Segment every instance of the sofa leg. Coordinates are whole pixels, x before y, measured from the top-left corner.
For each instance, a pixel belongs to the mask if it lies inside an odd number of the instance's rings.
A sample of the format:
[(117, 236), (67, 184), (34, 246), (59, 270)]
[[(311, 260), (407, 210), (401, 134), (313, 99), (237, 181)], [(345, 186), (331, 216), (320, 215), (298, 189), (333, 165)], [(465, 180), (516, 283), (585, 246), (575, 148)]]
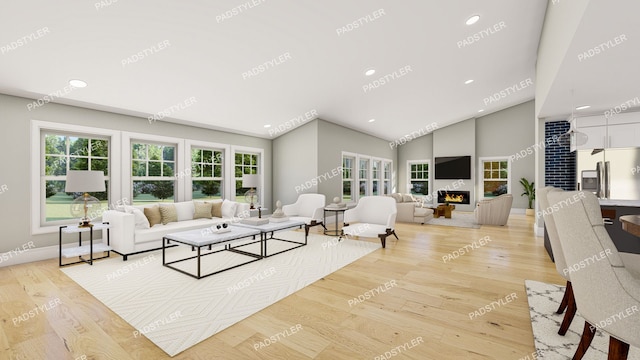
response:
[(123, 255), (123, 261), (127, 261), (128, 260), (128, 256), (127, 255)]

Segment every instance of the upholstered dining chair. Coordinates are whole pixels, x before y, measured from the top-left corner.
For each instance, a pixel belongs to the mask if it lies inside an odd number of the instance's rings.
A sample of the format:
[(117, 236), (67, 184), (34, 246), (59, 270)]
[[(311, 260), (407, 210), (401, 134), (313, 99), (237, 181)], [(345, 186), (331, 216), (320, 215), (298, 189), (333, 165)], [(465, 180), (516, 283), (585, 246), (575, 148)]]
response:
[(573, 294), (571, 281), (562, 248), (553, 216), (551, 214), (552, 208), (547, 198), (548, 193), (554, 191), (562, 191), (561, 189), (550, 187), (546, 187), (535, 191), (541, 207), (540, 213), (542, 213), (554, 256), (555, 266), (557, 271), (566, 281), (566, 287), (564, 295), (559, 308), (555, 313), (560, 314), (567, 310), (557, 334), (565, 335), (574, 317), (577, 310)]
[(633, 271), (629, 271), (604, 227), (599, 201), (592, 193), (577, 191), (566, 192), (552, 191), (546, 195), (550, 204), (558, 204), (552, 213), (562, 246), (564, 256), (568, 266), (575, 270), (570, 274), (574, 296), (581, 315), (585, 318), (585, 325), (581, 339), (573, 359), (581, 359), (591, 343), (597, 328), (610, 336), (608, 359), (626, 359), (630, 345), (640, 348), (640, 321), (638, 320), (640, 308), (640, 278)]
[(512, 194), (503, 194), (494, 198), (482, 200), (476, 205), (474, 212), (476, 223), (482, 225), (498, 225), (502, 226), (507, 224), (512, 205), (513, 199)]
[(396, 202), (392, 197), (384, 196), (366, 196), (360, 198), (355, 208), (346, 210), (344, 214), (344, 224), (343, 231), (345, 235), (368, 237), (378, 237), (384, 249), (386, 246), (386, 238), (391, 235), (398, 238), (395, 232), (395, 224), (397, 213)]
[(323, 209), (325, 206), (325, 195), (321, 194), (300, 194), (296, 202), (292, 204), (282, 206), (283, 213), (292, 220), (302, 221), (305, 222), (305, 231), (308, 236), (309, 228), (317, 225), (321, 225), (324, 227)]

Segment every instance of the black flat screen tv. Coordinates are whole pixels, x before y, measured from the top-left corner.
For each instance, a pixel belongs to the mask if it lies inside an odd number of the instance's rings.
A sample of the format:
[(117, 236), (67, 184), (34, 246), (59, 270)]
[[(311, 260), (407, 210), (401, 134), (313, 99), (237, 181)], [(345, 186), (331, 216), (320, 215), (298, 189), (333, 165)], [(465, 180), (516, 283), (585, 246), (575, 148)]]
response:
[(434, 168), (435, 172), (434, 177), (436, 179), (471, 179), (471, 156), (455, 156), (451, 157), (434, 157)]

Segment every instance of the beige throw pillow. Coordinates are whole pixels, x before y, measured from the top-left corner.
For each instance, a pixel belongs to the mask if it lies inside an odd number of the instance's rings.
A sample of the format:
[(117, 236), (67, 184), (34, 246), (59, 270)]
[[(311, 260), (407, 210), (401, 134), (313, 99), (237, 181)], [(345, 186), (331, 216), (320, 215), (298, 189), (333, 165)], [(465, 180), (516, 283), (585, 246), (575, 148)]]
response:
[(195, 219), (204, 218), (210, 219), (212, 216), (212, 203), (200, 202), (194, 202), (195, 210), (193, 218)]
[(222, 201), (215, 201), (211, 203), (212, 205), (211, 215), (214, 217), (222, 218)]
[(158, 204), (153, 206), (144, 208), (144, 214), (147, 218), (151, 227), (155, 226), (154, 225), (162, 223), (162, 218)]
[(167, 224), (171, 222), (177, 222), (178, 220), (177, 212), (176, 207), (172, 204), (160, 204), (159, 210), (161, 214), (161, 220), (163, 225)]

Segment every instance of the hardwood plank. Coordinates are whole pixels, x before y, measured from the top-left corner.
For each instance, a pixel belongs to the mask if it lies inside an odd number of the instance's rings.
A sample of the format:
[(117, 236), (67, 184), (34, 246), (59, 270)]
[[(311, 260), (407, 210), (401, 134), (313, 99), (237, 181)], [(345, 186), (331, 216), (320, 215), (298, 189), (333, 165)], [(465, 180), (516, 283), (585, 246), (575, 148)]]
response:
[[(527, 299), (524, 287), (524, 279), (565, 284), (544, 250), (542, 239), (533, 235), (533, 217), (511, 215), (507, 227), (483, 226), (478, 229), (412, 224), (397, 224), (398, 239), (388, 239), (386, 250), (381, 248), (174, 357), (181, 360), (228, 359), (370, 359), (396, 349), (399, 353), (398, 359), (518, 359), (534, 351)], [(134, 338), (132, 327), (59, 270), (56, 259), (0, 268), (0, 359), (37, 359), (42, 358), (73, 359), (85, 353), (89, 359), (170, 359), (165, 353), (144, 337)], [(12, 319), (56, 297), (61, 300), (61, 305), (15, 326)], [(255, 344), (296, 324), (303, 326), (300, 332), (255, 351)], [(469, 314), (514, 292), (518, 298), (496, 307), (486, 314), (470, 319)], [(447, 262), (442, 258), (486, 236), (492, 240)], [(353, 304), (349, 301), (392, 280), (395, 286)], [(422, 343), (404, 350), (398, 348), (421, 336)], [(379, 240), (361, 238), (357, 240), (379, 244)], [(321, 233), (321, 228), (314, 227), (312, 233)]]

